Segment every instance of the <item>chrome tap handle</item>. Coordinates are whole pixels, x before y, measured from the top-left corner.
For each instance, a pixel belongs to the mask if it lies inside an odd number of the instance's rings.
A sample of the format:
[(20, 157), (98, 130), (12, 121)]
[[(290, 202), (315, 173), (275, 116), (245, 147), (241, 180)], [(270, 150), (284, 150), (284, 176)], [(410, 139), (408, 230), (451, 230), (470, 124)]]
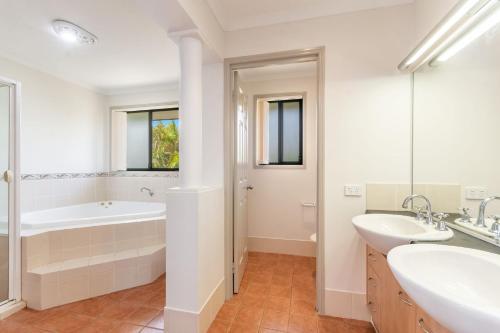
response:
[(419, 206), (417, 207), (415, 207), (416, 213), (415, 219), (418, 221), (422, 221), (426, 218), (425, 217), (424, 213), (425, 207)]
[(494, 235), (495, 240), (498, 242), (500, 241), (500, 215), (494, 215), (488, 217), (494, 219), (494, 221), (491, 226), (489, 230), (489, 231), (493, 233)]
[(460, 213), (461, 217), (460, 216), (460, 221), (464, 223), (471, 223), (471, 221), (470, 208), (463, 207), (458, 209)]
[(436, 219), (436, 225), (435, 229), (439, 231), (444, 231), (448, 230), (445, 219), (449, 216), (449, 214), (443, 213), (435, 213), (434, 216)]

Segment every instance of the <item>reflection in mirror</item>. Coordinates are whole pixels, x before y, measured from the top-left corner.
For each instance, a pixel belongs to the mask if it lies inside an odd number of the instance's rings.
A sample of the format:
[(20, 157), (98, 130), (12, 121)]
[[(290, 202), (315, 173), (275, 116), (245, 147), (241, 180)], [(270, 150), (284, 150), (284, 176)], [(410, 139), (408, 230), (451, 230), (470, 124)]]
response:
[[(500, 107), (500, 31), (497, 25), (438, 66), (424, 68), (414, 73), (414, 143), (413, 147), (414, 161), (414, 183), (413, 192), (426, 195), (432, 202), (435, 211), (451, 213), (462, 213), (463, 226), (487, 236), (494, 237), (490, 229), (494, 218), (486, 218), (486, 227), (474, 227), (479, 211), (481, 200), (489, 196), (500, 195), (500, 155), (498, 146), (499, 140)], [(500, 200), (494, 200), (486, 206), (485, 216), (500, 215)], [(472, 215), (471, 223), (467, 223), (468, 218), (465, 213)]]

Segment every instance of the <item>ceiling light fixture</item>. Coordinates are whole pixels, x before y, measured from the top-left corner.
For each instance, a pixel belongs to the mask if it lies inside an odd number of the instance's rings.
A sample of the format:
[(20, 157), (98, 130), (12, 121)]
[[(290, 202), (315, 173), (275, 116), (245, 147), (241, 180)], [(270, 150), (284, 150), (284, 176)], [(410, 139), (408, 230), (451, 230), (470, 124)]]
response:
[(479, 12), (492, 1), (496, 2), (499, 0), (461, 0), (439, 24), (425, 38), (401, 63), (398, 68), (403, 71), (412, 71), (424, 64), (438, 52), (444, 45), (444, 43), (449, 41), (451, 36), (462, 31), (470, 24), (471, 20), (475, 20)]
[[(436, 57), (436, 59), (431, 62), (431, 66), (434, 61), (440, 62), (444, 62), (448, 60), (470, 44), (475, 40), (480, 37), (500, 23), (500, 7), (497, 7), (496, 10), (491, 13), (485, 17), (477, 24), (459, 38), (452, 44)], [(493, 0), (491, 4), (497, 3), (497, 0)], [(488, 7), (494, 7), (492, 5)]]
[(91, 33), (75, 24), (64, 20), (53, 20), (52, 25), (53, 29), (57, 36), (63, 40), (69, 43), (74, 43), (89, 44), (91, 45), (97, 43), (97, 37)]

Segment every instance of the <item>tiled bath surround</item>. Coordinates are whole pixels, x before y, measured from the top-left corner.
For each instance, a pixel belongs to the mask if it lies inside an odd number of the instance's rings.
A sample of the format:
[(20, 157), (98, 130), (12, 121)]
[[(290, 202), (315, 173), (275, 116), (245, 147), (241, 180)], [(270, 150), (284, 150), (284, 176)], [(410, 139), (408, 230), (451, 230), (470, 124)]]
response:
[[(21, 212), (27, 212), (98, 201), (109, 200), (145, 201), (165, 202), (165, 189), (177, 186), (178, 172), (104, 172), (102, 173), (67, 173), (45, 174), (28, 174), (22, 175), (21, 188)], [(140, 192), (141, 187), (151, 188), (156, 194), (152, 197), (145, 193)]]
[(23, 298), (31, 309), (41, 310), (64, 304), (146, 284), (152, 282), (165, 272), (165, 220), (153, 220), (151, 221), (129, 222), (51, 231), (22, 237), (22, 282)]

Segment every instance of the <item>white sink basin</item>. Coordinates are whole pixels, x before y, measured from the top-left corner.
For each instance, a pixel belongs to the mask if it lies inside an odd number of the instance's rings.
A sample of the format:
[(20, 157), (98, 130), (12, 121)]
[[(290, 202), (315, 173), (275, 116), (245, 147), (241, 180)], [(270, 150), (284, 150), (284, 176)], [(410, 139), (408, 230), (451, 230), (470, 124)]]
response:
[(499, 286), (500, 276), (500, 256), (482, 251), (458, 247), (427, 244), (415, 244), (395, 248), (389, 252), (388, 261), (390, 267), (401, 286), (416, 302), (421, 307), (440, 323), (454, 333), (500, 333), (500, 290)]
[(367, 214), (357, 216), (352, 219), (352, 223), (358, 232), (365, 240), (368, 244), (378, 251), (387, 254), (393, 248), (401, 245), (408, 244), (413, 241), (433, 241), (450, 239), (453, 235), (453, 231), (449, 230), (445, 231), (437, 231), (434, 226), (426, 225), (422, 222), (417, 221), (412, 217), (399, 215), (381, 214)]

